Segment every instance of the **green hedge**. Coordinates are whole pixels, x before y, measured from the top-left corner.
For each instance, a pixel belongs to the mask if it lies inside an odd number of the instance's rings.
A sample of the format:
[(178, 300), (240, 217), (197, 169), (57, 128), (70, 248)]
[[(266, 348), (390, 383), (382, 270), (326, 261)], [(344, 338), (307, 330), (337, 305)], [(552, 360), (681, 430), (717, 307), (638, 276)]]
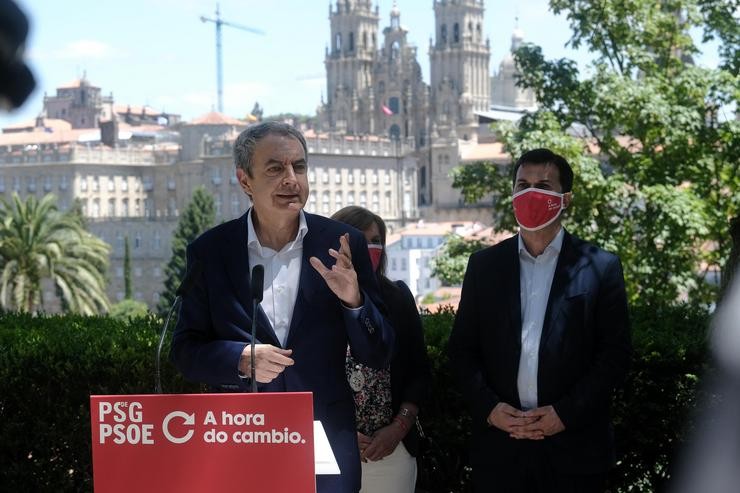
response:
[[(90, 394), (152, 393), (154, 388), (154, 364), (160, 321), (153, 317), (124, 322), (108, 318), (73, 316), (32, 317), (28, 315), (4, 314), (0, 316), (0, 465), (0, 488), (4, 491), (92, 491), (91, 442), (89, 399)], [(185, 383), (166, 362), (166, 351), (162, 382), (167, 392), (199, 391), (197, 387)]]
[[(92, 491), (89, 413), (89, 394), (151, 393), (154, 387), (154, 358), (161, 321), (152, 317), (124, 322), (107, 318), (70, 316), (31, 317), (27, 315), (0, 314), (0, 484), (3, 491)], [(698, 377), (706, 366), (705, 334), (709, 315), (703, 310), (687, 306), (657, 309), (649, 307), (632, 309), (634, 360), (627, 382), (615, 397), (614, 414), (620, 461), (611, 478), (612, 491), (656, 491), (663, 488), (673, 456), (691, 425), (690, 412), (696, 400)], [(469, 417), (451, 379), (445, 348), (455, 312), (445, 308), (436, 314), (423, 314), (425, 334), (433, 369), (433, 398), (422, 411), (422, 425), (429, 439), (422, 459), (418, 485), (420, 491), (461, 493), (471, 490), (466, 450)], [(198, 392), (200, 387), (184, 382), (163, 358), (163, 384), (166, 392)]]

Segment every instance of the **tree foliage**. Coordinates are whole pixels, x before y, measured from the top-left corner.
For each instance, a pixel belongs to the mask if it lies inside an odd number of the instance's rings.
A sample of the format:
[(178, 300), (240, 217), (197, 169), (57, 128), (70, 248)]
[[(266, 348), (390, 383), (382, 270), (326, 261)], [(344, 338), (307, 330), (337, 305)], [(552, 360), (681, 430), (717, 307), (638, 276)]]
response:
[(473, 253), (489, 245), (480, 240), (467, 240), (458, 234), (452, 233), (445, 238), (444, 243), (437, 254), (431, 261), (432, 275), (441, 280), (444, 285), (453, 286), (462, 284), (469, 256)]
[(125, 290), (124, 299), (129, 300), (133, 299), (133, 291), (131, 275), (131, 264), (130, 247), (130, 243), (128, 235), (124, 238), (124, 286)]
[(158, 307), (160, 313), (166, 314), (175, 298), (177, 289), (186, 272), (186, 246), (215, 223), (215, 205), (213, 196), (202, 187), (194, 189), (191, 201), (185, 209), (179, 220), (172, 239), (172, 255), (165, 269), (164, 291), (161, 295)]
[(108, 266), (109, 245), (85, 230), (81, 215), (74, 210), (64, 214), (57, 209), (55, 195), (48, 194), (38, 201), (33, 195), (24, 201), (15, 193), (11, 200), (0, 203), (0, 305), (3, 309), (29, 312), (33, 313), (44, 309), (43, 283), (49, 281), (54, 284), (56, 296), (60, 297), (65, 310), (91, 315), (109, 309), (104, 272)]
[[(730, 251), (729, 222), (740, 213), (740, 126), (729, 110), (740, 94), (737, 57), (740, 28), (731, 2), (714, 0), (629, 1), (605, 0), (601, 2), (550, 0), (551, 10), (568, 17), (573, 35), (569, 43), (575, 47), (585, 46), (595, 57), (585, 74), (570, 59), (546, 60), (540, 48), (527, 43), (514, 54), (520, 71), (519, 85), (533, 89), (541, 108), (523, 118), (516, 127), (504, 124), (496, 129), (512, 157), (534, 147), (548, 147), (567, 158), (575, 170), (574, 201), (564, 221), (568, 230), (621, 255), (630, 296), (647, 302), (674, 301), (684, 294), (708, 301), (714, 297), (714, 287), (705, 282), (707, 272), (722, 269)], [(454, 181), (468, 200), (476, 200), (492, 191), (497, 225), (512, 228), (511, 201), (511, 168), (504, 170), (491, 163), (478, 163), (458, 170)], [(721, 67), (709, 69), (692, 64), (699, 47), (688, 33), (697, 29), (720, 42)]]

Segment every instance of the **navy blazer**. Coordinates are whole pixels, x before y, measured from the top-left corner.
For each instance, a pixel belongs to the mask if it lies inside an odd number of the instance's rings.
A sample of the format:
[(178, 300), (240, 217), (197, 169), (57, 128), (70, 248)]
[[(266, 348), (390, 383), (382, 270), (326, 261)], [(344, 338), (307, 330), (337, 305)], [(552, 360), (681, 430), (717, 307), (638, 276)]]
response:
[[(588, 474), (605, 472), (614, 464), (615, 457), (610, 415), (610, 401), (614, 390), (625, 378), (630, 363), (631, 349), (627, 302), (621, 264), (618, 257), (570, 235), (566, 231), (550, 290), (539, 349), (538, 386), (538, 406), (553, 405), (566, 430), (540, 442), (556, 470), (569, 474)], [(516, 441), (497, 428), (488, 426), (486, 419), (497, 403), (502, 401), (520, 409), (517, 380), (521, 346), (521, 323), (520, 272), (518, 237), (514, 236), (494, 246), (475, 253), (470, 258), (464, 280), (461, 298), (449, 344), (449, 354), (462, 392), (471, 410), (473, 424), (471, 458), (473, 466), (483, 466), (512, 451)]]
[[(314, 417), (322, 422), (341, 470), (341, 476), (317, 476), (318, 491), (355, 492), (360, 488), (360, 462), (355, 430), (353, 397), (345, 376), (345, 356), (348, 343), (355, 358), (368, 366), (379, 368), (388, 364), (392, 353), (393, 331), (378, 307), (382, 307), (377, 282), (373, 274), (365, 238), (360, 232), (344, 224), (305, 212), (308, 230), (303, 240), (303, 256), (297, 298), (285, 347), (293, 350), (294, 363), (269, 384), (259, 384), (260, 392), (309, 391), (313, 393)], [(188, 266), (198, 261), (202, 273), (191, 290), (184, 296), (172, 344), (171, 359), (187, 379), (207, 384), (216, 390), (235, 392), (249, 390), (250, 382), (238, 376), (238, 365), (243, 348), (249, 343), (252, 317), (247, 237), (247, 213), (240, 218), (221, 224), (206, 232), (187, 247)], [(349, 232), (353, 263), (363, 295), (364, 303), (357, 316), (344, 306), (309, 262), (309, 257), (316, 256), (329, 267), (336, 262), (327, 250), (339, 248), (339, 236)], [(256, 342), (281, 346), (264, 312), (258, 309)]]

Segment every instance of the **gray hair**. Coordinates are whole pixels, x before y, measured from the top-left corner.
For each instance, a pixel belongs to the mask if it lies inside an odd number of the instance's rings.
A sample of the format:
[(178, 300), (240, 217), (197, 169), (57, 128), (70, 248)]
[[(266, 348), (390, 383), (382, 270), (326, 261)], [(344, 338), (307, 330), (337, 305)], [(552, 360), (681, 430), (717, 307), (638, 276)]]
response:
[(290, 136), (298, 140), (303, 149), (307, 161), (308, 158), (307, 145), (304, 137), (300, 131), (291, 125), (286, 123), (274, 121), (269, 121), (250, 126), (239, 135), (236, 140), (233, 147), (233, 153), (235, 166), (242, 169), (251, 177), (253, 176), (252, 171), (254, 151), (258, 142), (268, 135), (272, 134), (284, 136)]

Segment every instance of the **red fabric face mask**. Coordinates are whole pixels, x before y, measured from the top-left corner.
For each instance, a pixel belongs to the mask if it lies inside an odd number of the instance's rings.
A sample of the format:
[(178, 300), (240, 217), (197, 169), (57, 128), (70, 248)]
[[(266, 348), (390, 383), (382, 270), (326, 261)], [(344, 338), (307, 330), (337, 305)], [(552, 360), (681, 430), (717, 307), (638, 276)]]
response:
[(383, 246), (379, 244), (368, 244), (368, 248), (371, 262), (372, 266), (374, 272), (377, 272), (380, 265), (381, 256), (383, 251)]
[(557, 219), (564, 207), (563, 194), (556, 192), (533, 188), (529, 188), (513, 194), (513, 206), (516, 219), (520, 227), (529, 231), (537, 231), (551, 224)]

